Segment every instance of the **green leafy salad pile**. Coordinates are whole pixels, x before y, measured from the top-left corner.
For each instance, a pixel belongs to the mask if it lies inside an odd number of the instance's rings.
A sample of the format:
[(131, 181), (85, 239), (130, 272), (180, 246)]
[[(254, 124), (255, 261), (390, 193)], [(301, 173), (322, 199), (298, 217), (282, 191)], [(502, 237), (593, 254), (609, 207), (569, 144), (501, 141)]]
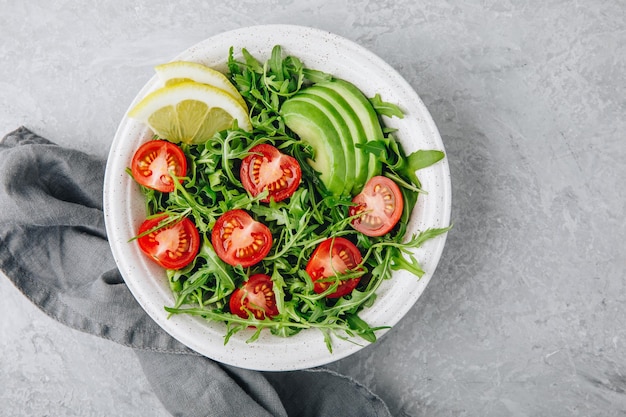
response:
[[(245, 330), (250, 333), (249, 342), (254, 342), (264, 330), (281, 337), (289, 337), (305, 329), (319, 329), (327, 347), (332, 353), (332, 337), (352, 340), (356, 335), (371, 343), (376, 340), (375, 332), (386, 327), (371, 327), (358, 314), (376, 302), (377, 288), (397, 270), (407, 270), (419, 279), (424, 273), (413, 251), (428, 240), (446, 232), (449, 228), (428, 229), (413, 235), (406, 233), (409, 217), (422, 191), (416, 172), (441, 160), (445, 155), (439, 150), (420, 150), (406, 155), (391, 129), (385, 128), (382, 116), (403, 118), (404, 114), (398, 106), (384, 101), (379, 95), (359, 103), (353, 86), (326, 73), (305, 67), (296, 56), (285, 56), (280, 46), (275, 46), (268, 60), (260, 61), (243, 48), (241, 58), (236, 59), (232, 47), (229, 53), (227, 77), (245, 100), (251, 128), (243, 129), (237, 121), (204, 140), (179, 144), (187, 163), (186, 173), (178, 175), (172, 172), (173, 191), (164, 192), (142, 185), (149, 219), (165, 219), (148, 232), (138, 233), (138, 238), (184, 219), (190, 219), (198, 232), (199, 246), (192, 261), (179, 269), (165, 269), (176, 303), (165, 308), (170, 314), (189, 314), (225, 324), (225, 344), (233, 334)], [(220, 217), (234, 210), (242, 210), (269, 229), (272, 239), (270, 251), (257, 263), (247, 266), (225, 262), (217, 252), (211, 235)], [(298, 161), (302, 178), (292, 195), (282, 200), (268, 199), (268, 189), (253, 196), (242, 183), (241, 168), (252, 147), (268, 144)], [(381, 236), (370, 236), (357, 230), (353, 224), (360, 215), (352, 212), (353, 200), (373, 176), (386, 177), (397, 185), (401, 193), (402, 213), (392, 229)], [(307, 269), (314, 252), (325, 240), (339, 237), (347, 239), (358, 248), (360, 264), (325, 278), (323, 289), (318, 291)], [(263, 274), (271, 278), (270, 288), (265, 290), (274, 303), (272, 314), (253, 314), (262, 307), (249, 304), (242, 315), (231, 311), (233, 294), (246, 298), (239, 291), (254, 275)], [(339, 297), (331, 297), (345, 280), (355, 280), (359, 282), (352, 291)], [(377, 130), (374, 136), (367, 137), (369, 128)], [(353, 132), (361, 132), (364, 137), (359, 139)]]

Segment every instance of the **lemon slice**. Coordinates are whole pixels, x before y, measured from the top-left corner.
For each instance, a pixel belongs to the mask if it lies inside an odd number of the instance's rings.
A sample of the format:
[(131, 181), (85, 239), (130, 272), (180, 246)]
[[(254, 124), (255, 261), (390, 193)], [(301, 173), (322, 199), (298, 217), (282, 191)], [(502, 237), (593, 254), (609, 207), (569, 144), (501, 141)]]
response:
[(186, 61), (175, 61), (164, 64), (156, 65), (155, 70), (160, 80), (167, 86), (187, 81), (193, 81), (213, 86), (223, 90), (232, 96), (247, 110), (247, 104), (236, 88), (225, 75), (218, 71), (204, 65), (198, 63)]
[(136, 119), (145, 123), (159, 136), (173, 142), (196, 143), (202, 143), (209, 139), (217, 132), (231, 127), (235, 119), (239, 125), (237, 126), (249, 132), (252, 128), (245, 108), (229, 94), (218, 88), (205, 84), (194, 82), (183, 82), (158, 89), (150, 93), (128, 112), (128, 116)]

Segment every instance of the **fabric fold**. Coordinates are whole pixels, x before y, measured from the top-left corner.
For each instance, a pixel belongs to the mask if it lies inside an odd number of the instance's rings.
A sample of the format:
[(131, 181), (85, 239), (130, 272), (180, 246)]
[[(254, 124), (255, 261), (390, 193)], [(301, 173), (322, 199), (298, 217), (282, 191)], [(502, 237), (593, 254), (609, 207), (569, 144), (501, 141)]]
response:
[(175, 416), (332, 416), (390, 416), (389, 412), (383, 401), (365, 387), (346, 377), (323, 369), (275, 373), (264, 373), (237, 368), (218, 363), (191, 350), (167, 334), (147, 315), (131, 294), (117, 268), (106, 238), (102, 201), (105, 161), (76, 150), (61, 147), (21, 126), (4, 137), (0, 143), (0, 269), (27, 298), (48, 315), (71, 328), (107, 339), (134, 349), (150, 384), (167, 410)]

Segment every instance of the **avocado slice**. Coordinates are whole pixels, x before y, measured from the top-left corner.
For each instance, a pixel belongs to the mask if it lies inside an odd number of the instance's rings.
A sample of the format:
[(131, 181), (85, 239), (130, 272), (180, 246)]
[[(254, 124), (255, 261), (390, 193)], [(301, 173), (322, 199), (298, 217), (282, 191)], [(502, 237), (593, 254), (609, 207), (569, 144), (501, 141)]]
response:
[(304, 141), (311, 145), (315, 152), (314, 160), (309, 162), (314, 169), (320, 173), (320, 178), (330, 192), (335, 195), (357, 195), (369, 179), (381, 172), (381, 162), (373, 155), (355, 145), (384, 139), (382, 128), (376, 112), (366, 96), (354, 85), (344, 80), (334, 79), (315, 84), (302, 90), (284, 102), (281, 109), (281, 114), (286, 125)]
[(317, 106), (328, 118), (333, 125), (339, 136), (343, 152), (345, 168), (345, 176), (342, 190), (333, 190), (334, 194), (339, 195), (350, 195), (355, 183), (355, 174), (357, 170), (355, 162), (356, 148), (352, 140), (352, 133), (346, 120), (345, 115), (340, 112), (338, 107), (320, 94), (317, 87), (314, 86), (301, 91), (297, 96), (297, 100), (301, 100)]
[(316, 104), (309, 101), (300, 99), (296, 95), (284, 102), (281, 108), (281, 115), (285, 124), (303, 141), (309, 144), (314, 149), (314, 159), (307, 162), (320, 174), (320, 179), (324, 184), (329, 192), (335, 195), (342, 195), (346, 174), (346, 166), (342, 142), (340, 135), (332, 121)]
[[(349, 82), (341, 79), (335, 79), (315, 84), (317, 86), (330, 88), (338, 93), (346, 100), (361, 123), (365, 134), (365, 142), (372, 141), (383, 140), (384, 136), (378, 115), (367, 98), (356, 86)], [(368, 173), (366, 181), (372, 177), (380, 174), (382, 169), (382, 165), (375, 155), (361, 150), (364, 157), (368, 159)], [(360, 192), (360, 189), (354, 188), (353, 194)], [(363, 142), (354, 140), (357, 143), (365, 143)]]
[[(363, 125), (356, 114), (353, 109), (344, 97), (333, 89), (321, 84), (318, 84), (304, 90), (309, 95), (315, 95), (326, 102), (335, 109), (348, 131), (347, 133), (349, 140), (344, 141), (344, 146), (346, 158), (350, 157), (354, 163), (354, 175), (352, 179), (352, 184), (346, 184), (347, 191), (353, 195), (358, 194), (368, 180), (370, 154), (363, 152), (355, 146), (357, 143), (362, 144), (366, 143), (367, 139)], [(346, 165), (350, 167), (350, 162)]]

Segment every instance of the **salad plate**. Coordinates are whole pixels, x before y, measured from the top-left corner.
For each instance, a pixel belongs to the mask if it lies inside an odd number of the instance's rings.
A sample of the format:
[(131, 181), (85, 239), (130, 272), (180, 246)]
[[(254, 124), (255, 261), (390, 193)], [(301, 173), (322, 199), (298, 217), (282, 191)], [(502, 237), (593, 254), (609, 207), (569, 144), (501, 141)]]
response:
[[(134, 153), (141, 144), (151, 139), (153, 134), (144, 124), (125, 115), (121, 121), (112, 143), (107, 163), (104, 186), (104, 207), (106, 227), (111, 248), (118, 267), (129, 289), (147, 314), (170, 335), (193, 350), (214, 360), (242, 368), (266, 371), (285, 371), (316, 367), (341, 359), (366, 347), (369, 342), (355, 338), (347, 340), (333, 336), (333, 350), (329, 352), (320, 331), (314, 329), (304, 330), (293, 336), (282, 339), (264, 330), (255, 342), (246, 342), (251, 337), (245, 330), (232, 335), (225, 345), (226, 325), (185, 314), (170, 315), (164, 307), (173, 305), (174, 299), (164, 270), (146, 257), (132, 239), (146, 216), (144, 197), (138, 185), (127, 172)], [(280, 44), (285, 54), (299, 58), (307, 68), (319, 70), (349, 81), (355, 85), (369, 98), (378, 94), (387, 102), (396, 103), (405, 113), (404, 118), (384, 118), (385, 126), (396, 129), (395, 136), (407, 154), (420, 149), (445, 150), (436, 126), (423, 102), (402, 76), (383, 60), (358, 44), (335, 34), (313, 28), (289, 25), (265, 25), (244, 28), (218, 34), (189, 48), (173, 59), (197, 62), (226, 73), (229, 49), (233, 48), (235, 58), (241, 57), (243, 47), (262, 62), (269, 57), (274, 46)], [(434, 274), (445, 244), (445, 233), (427, 241), (413, 252), (425, 273), (420, 279), (406, 271), (397, 271), (378, 288), (376, 301), (358, 315), (372, 326), (395, 326), (415, 304)], [(451, 189), (448, 162), (444, 159), (417, 172), (425, 193), (420, 194), (409, 221), (407, 236), (432, 228), (444, 228), (450, 225)], [(143, 97), (160, 86), (156, 74), (141, 89), (129, 107), (133, 108)], [(380, 339), (387, 330), (380, 330), (375, 333)]]

